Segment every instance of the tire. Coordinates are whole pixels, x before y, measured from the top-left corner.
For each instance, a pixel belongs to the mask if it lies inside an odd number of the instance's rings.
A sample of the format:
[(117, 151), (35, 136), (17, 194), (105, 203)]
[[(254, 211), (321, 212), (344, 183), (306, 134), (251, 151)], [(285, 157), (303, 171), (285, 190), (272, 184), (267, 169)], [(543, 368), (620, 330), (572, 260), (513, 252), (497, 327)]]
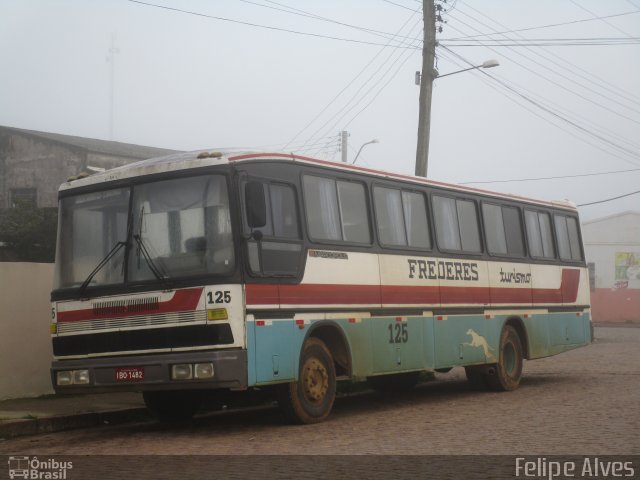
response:
[(152, 415), (162, 423), (168, 423), (185, 422), (191, 419), (198, 411), (201, 407), (203, 402), (203, 394), (199, 391), (149, 391), (143, 392), (143, 397), (145, 404)]
[(289, 383), (280, 388), (278, 399), (280, 407), (288, 420), (293, 423), (300, 424), (309, 424), (321, 422), (327, 418), (331, 411), (336, 396), (336, 377), (335, 368), (331, 353), (323, 342), (316, 338), (308, 338), (304, 344), (301, 355), (298, 381)]
[(495, 373), (485, 377), (491, 389), (497, 391), (512, 391), (518, 388), (521, 378), (523, 367), (523, 350), (520, 338), (515, 329), (508, 325), (503, 328), (500, 339), (498, 363), (495, 366)]
[(418, 382), (420, 376), (420, 372), (409, 372), (407, 373), (403, 373), (386, 375), (374, 376), (367, 379), (372, 388), (383, 393), (391, 393), (406, 392), (412, 390)]

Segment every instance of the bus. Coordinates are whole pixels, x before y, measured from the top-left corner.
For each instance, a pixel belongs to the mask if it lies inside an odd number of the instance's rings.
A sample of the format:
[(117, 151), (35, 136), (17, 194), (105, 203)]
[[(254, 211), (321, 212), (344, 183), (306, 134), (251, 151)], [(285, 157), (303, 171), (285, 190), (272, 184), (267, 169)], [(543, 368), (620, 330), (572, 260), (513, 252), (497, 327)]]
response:
[(191, 419), (207, 398), (222, 398), (230, 392), (266, 392), (277, 400), (288, 421), (305, 424), (323, 421), (331, 412), (339, 381), (368, 381), (375, 389), (410, 389), (423, 373), (464, 367), (469, 382), (477, 388), (511, 392), (519, 386), (524, 362), (587, 345), (592, 341), (588, 277), (577, 209), (571, 203), (542, 201), (285, 153), (202, 151), (150, 159), (66, 182), (59, 188), (59, 219), (51, 329), (53, 347), (52, 382), (57, 393), (140, 391), (149, 410), (160, 420)]

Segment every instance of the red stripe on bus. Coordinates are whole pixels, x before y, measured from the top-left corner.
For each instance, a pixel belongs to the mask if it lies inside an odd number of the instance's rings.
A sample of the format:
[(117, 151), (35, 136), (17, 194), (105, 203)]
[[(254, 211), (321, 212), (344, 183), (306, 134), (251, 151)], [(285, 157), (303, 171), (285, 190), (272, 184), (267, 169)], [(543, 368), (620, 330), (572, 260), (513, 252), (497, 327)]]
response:
[(527, 304), (532, 304), (532, 292), (531, 288), (498, 288), (492, 287), (490, 291), (491, 303), (496, 304), (518, 303)]
[(279, 300), (278, 285), (268, 284), (247, 284), (245, 289), (246, 293), (246, 301), (247, 305), (270, 305), (279, 304)]
[(578, 293), (580, 276), (580, 270), (576, 269), (562, 269), (561, 285), (559, 289), (547, 289), (535, 288), (531, 290), (532, 294), (532, 300), (534, 304), (539, 303), (572, 303), (576, 302)]
[(177, 290), (171, 299), (167, 301), (159, 303), (159, 308), (147, 311), (125, 312), (121, 314), (106, 313), (101, 315), (94, 312), (94, 308), (72, 311), (58, 312), (58, 323), (73, 322), (87, 320), (95, 320), (105, 318), (112, 318), (120, 316), (125, 317), (143, 316), (151, 314), (159, 314), (183, 311), (191, 311), (195, 310), (201, 297), (203, 288), (193, 288), (189, 289)]
[(499, 288), (479, 287), (397, 286), (321, 284), (306, 284), (273, 286), (252, 284), (246, 285), (247, 305), (355, 305), (410, 304), (414, 305), (479, 304), (503, 303), (522, 304), (574, 303), (577, 299), (580, 275), (580, 269), (563, 269), (561, 285), (558, 289)]
[(300, 305), (317, 304), (380, 304), (380, 285), (347, 285), (325, 284), (300, 284), (298, 285), (279, 285), (280, 299), (280, 304), (296, 304)]

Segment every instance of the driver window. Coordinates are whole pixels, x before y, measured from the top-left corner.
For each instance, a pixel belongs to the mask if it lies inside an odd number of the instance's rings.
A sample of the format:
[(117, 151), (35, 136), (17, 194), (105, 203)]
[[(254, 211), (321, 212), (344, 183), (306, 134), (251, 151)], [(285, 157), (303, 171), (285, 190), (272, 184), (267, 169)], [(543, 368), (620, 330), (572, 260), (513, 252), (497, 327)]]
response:
[[(302, 250), (301, 237), (298, 220), (298, 211), (296, 194), (293, 186), (279, 183), (265, 183), (263, 185), (266, 210), (266, 225), (253, 230), (259, 230), (262, 234), (262, 240), (249, 239), (247, 245), (248, 251), (249, 267), (252, 273), (259, 275), (266, 275), (287, 276), (296, 275), (298, 271), (300, 254)], [(246, 234), (252, 233), (247, 217), (248, 208), (245, 204), (244, 227)], [(246, 185), (246, 181), (243, 186), (243, 192)]]

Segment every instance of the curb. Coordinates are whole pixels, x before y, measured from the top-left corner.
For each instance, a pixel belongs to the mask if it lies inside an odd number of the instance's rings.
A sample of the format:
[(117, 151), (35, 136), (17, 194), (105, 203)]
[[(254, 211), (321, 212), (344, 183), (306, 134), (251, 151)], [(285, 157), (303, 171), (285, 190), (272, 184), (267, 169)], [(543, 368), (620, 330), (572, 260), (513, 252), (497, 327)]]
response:
[(0, 439), (7, 439), (22, 436), (56, 432), (74, 429), (93, 427), (101, 425), (112, 425), (138, 421), (149, 420), (151, 417), (145, 407), (140, 407), (111, 411), (86, 413), (31, 419), (23, 419), (4, 422), (0, 423)]

